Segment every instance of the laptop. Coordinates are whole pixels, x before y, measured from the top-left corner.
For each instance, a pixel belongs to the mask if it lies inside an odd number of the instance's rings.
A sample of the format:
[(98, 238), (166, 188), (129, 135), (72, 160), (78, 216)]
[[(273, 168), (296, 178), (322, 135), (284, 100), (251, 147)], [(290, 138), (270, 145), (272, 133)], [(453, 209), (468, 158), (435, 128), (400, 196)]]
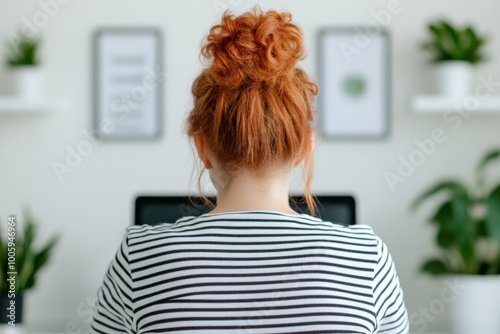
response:
[[(178, 219), (187, 216), (199, 216), (212, 210), (202, 202), (201, 198), (194, 196), (138, 196), (135, 201), (135, 219), (134, 224), (139, 225), (146, 224), (153, 225), (161, 223), (173, 223)], [(351, 225), (356, 224), (356, 216), (355, 199), (351, 196), (340, 196), (316, 195), (317, 203), (317, 216), (323, 220), (333, 222), (344, 225)], [(310, 214), (306, 204), (303, 201), (301, 196), (292, 196), (290, 205), (296, 212)], [(216, 198), (210, 198), (214, 203)], [(297, 204), (293, 205), (293, 199)]]

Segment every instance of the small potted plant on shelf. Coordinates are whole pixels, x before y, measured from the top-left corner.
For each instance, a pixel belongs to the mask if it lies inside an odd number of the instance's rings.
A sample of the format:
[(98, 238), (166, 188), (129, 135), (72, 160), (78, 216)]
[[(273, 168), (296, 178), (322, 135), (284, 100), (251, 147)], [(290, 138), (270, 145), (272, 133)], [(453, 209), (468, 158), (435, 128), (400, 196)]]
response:
[(7, 326), (11, 327), (13, 323), (17, 328), (22, 323), (23, 311), (23, 297), (25, 292), (35, 287), (37, 276), (41, 268), (46, 265), (59, 238), (58, 236), (54, 236), (44, 245), (40, 247), (35, 247), (35, 241), (37, 233), (37, 226), (29, 211), (25, 208), (24, 213), (24, 227), (22, 230), (16, 220), (10, 218), (6, 223), (2, 221), (0, 241), (0, 326)]
[(440, 255), (425, 262), (421, 268), (423, 272), (433, 275), (445, 275), (458, 283), (462, 289), (457, 299), (451, 303), (451, 314), (454, 333), (459, 334), (482, 333), (480, 334), (500, 333), (500, 320), (498, 316), (500, 308), (500, 183), (494, 184), (486, 182), (486, 168), (494, 161), (500, 158), (500, 149), (492, 151), (485, 155), (478, 165), (476, 171), (475, 180), (471, 185), (455, 180), (447, 180), (439, 183), (421, 194), (412, 204), (414, 210), (424, 202), (436, 196), (446, 195), (441, 203), (430, 220), (436, 229), (436, 244), (440, 251)]
[(30, 37), (21, 33), (12, 37), (7, 42), (8, 49), (7, 60), (7, 65), (9, 68), (12, 75), (14, 93), (23, 98), (39, 98), (41, 93), (42, 85), (42, 78), (40, 69), (38, 56), (40, 43), (40, 39), (36, 37)]
[(429, 36), (429, 40), (422, 44), (423, 49), (432, 54), (432, 61), (435, 65), (436, 83), (438, 94), (450, 97), (461, 98), (471, 94), (471, 84), (473, 76), (473, 66), (483, 61), (484, 57), (483, 50), (486, 40), (485, 36), (479, 36), (472, 26), (467, 26), (462, 29), (454, 26), (445, 20), (440, 20), (428, 25)]

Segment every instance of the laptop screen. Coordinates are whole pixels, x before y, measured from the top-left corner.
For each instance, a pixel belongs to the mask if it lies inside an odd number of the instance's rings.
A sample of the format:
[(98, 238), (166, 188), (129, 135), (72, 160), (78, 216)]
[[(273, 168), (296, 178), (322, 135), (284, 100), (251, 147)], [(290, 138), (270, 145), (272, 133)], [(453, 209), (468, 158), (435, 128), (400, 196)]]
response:
[[(209, 207), (203, 204), (200, 198), (195, 196), (191, 197), (183, 196), (137, 196), (135, 204), (135, 224), (138, 225), (146, 224), (153, 225), (161, 223), (173, 223), (178, 219), (187, 216), (197, 216), (211, 211)], [(355, 211), (355, 199), (351, 196), (316, 196), (318, 209), (318, 217), (325, 221), (329, 221), (345, 225), (351, 225), (356, 223)], [(310, 214), (305, 203), (302, 203), (302, 198), (298, 196), (290, 197), (299, 203), (295, 206), (291, 200), (291, 206), (296, 212)]]

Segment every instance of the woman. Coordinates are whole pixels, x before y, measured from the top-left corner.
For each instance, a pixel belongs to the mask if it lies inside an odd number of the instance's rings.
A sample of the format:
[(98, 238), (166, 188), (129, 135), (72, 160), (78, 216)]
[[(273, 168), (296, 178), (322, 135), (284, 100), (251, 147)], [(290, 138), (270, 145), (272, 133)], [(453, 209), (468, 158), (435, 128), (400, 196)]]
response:
[(314, 138), (311, 124), (314, 118), (313, 100), (318, 88), (296, 64), (304, 58), (303, 35), (299, 27), (292, 23), (290, 14), (257, 10), (236, 17), (226, 13), (221, 23), (211, 29), (201, 53), (208, 65), (193, 83), (194, 107), (187, 120), (187, 132), (194, 140), (197, 152), (217, 191), (217, 206), (210, 212), (197, 217), (184, 217), (172, 224), (130, 226), (108, 270), (98, 294), (92, 326), (92, 333), (392, 333), (408, 333), (408, 324), (403, 295), (391, 257), (385, 245), (368, 226), (345, 227), (294, 211), (289, 204), (288, 190), (294, 168), (304, 163), (305, 197), (311, 212), (315, 212), (315, 204), (309, 190), (312, 176)]

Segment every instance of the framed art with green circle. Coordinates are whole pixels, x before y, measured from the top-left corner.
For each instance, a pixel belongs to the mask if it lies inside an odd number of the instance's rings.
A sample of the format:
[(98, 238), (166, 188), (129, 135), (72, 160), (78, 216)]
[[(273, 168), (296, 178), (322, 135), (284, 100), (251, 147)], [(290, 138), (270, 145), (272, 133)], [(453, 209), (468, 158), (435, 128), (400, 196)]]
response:
[(324, 28), (319, 34), (318, 67), (320, 90), (318, 98), (319, 114), (319, 121), (322, 137), (328, 139), (353, 140), (378, 140), (386, 138), (389, 133), (390, 99), (390, 83), (389, 34), (381, 27), (365, 27)]

